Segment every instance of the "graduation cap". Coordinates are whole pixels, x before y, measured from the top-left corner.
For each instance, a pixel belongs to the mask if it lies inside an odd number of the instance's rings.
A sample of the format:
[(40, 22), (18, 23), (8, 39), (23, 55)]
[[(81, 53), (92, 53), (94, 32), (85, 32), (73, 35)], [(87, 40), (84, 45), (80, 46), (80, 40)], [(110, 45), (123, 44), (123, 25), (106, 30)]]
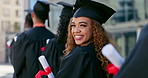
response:
[(24, 11), (24, 12), (31, 13), (33, 12), (33, 10), (27, 9), (25, 10)]
[(74, 7), (74, 5), (64, 2), (61, 1), (56, 4), (63, 5), (64, 8), (62, 9), (61, 16), (65, 16), (72, 17), (73, 5)]
[(73, 16), (74, 17), (87, 17), (97, 21), (101, 24), (105, 23), (115, 12), (116, 11), (111, 8), (101, 3), (89, 0), (77, 0), (74, 6), (76, 8), (74, 10), (75, 12)]

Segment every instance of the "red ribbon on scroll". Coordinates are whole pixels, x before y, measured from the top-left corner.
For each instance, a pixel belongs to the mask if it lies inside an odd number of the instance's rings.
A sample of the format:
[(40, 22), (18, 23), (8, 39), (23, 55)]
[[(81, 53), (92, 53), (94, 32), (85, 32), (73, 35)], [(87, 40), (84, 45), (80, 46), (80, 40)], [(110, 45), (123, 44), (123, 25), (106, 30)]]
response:
[(35, 76), (35, 78), (41, 78), (41, 76), (46, 75), (47, 75), (52, 72), (50, 67), (48, 67), (44, 69), (46, 71), (40, 70)]
[(110, 63), (106, 66), (106, 70), (107, 70), (109, 74), (113, 74), (114, 76), (118, 73), (119, 69), (120, 68), (118, 68), (111, 63)]

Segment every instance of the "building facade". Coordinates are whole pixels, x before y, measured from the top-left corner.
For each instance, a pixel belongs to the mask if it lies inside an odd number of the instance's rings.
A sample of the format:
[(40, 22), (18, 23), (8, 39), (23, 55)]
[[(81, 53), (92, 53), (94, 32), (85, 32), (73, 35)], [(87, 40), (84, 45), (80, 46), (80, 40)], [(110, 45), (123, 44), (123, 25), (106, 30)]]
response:
[(21, 0), (1, 0), (0, 3), (0, 42), (1, 40), (0, 48), (1, 46), (0, 51), (0, 62), (8, 62), (8, 54), (9, 54), (7, 50), (6, 45), (7, 39), (8, 41), (11, 36), (11, 34), (17, 33), (20, 32), (20, 28), (21, 22), (24, 22), (20, 19), (23, 19), (21, 18), (22, 14), (21, 16), (22, 8), (23, 8), (21, 4)]
[[(105, 25), (105, 28), (112, 34), (116, 41), (120, 49), (120, 52), (123, 57), (126, 57), (132, 47), (133, 47), (137, 40), (139, 36), (141, 30), (143, 26), (147, 24), (148, 22), (148, 18), (147, 20), (148, 11), (147, 13), (148, 8), (146, 8), (148, 5), (148, 1), (146, 0), (118, 0), (115, 2), (118, 2), (118, 8), (117, 8), (113, 5), (111, 6), (115, 7), (116, 11), (118, 11), (114, 15), (109, 23), (110, 24)], [(113, 0), (112, 2), (114, 2)]]

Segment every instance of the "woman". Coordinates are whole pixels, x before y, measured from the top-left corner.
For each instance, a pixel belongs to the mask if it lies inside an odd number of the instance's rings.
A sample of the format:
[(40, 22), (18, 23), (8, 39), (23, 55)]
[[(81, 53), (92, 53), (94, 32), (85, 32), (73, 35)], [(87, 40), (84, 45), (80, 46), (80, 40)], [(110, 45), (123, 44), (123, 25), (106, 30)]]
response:
[(65, 56), (62, 61), (60, 69), (57, 75), (56, 74), (56, 78), (110, 78), (110, 75), (107, 73), (106, 68), (107, 64), (108, 66), (109, 61), (101, 54), (101, 50), (104, 45), (111, 42), (107, 33), (104, 29), (101, 24), (105, 23), (114, 13), (115, 11), (107, 6), (103, 4), (88, 0), (77, 0), (76, 4), (75, 5), (76, 9), (77, 9), (72, 18), (68, 29), (68, 37), (66, 45)]
[(43, 56), (44, 54), (49, 64), (52, 69), (53, 74), (56, 75), (59, 69), (61, 61), (61, 57), (64, 55), (63, 52), (64, 51), (67, 37), (68, 30), (67, 32), (69, 22), (71, 17), (72, 17), (72, 13), (73, 5), (65, 2), (59, 1), (61, 2), (56, 3), (58, 4), (63, 6), (63, 7), (60, 17), (58, 29), (57, 33), (58, 33), (56, 38), (51, 39), (45, 47), (45, 50), (43, 52)]

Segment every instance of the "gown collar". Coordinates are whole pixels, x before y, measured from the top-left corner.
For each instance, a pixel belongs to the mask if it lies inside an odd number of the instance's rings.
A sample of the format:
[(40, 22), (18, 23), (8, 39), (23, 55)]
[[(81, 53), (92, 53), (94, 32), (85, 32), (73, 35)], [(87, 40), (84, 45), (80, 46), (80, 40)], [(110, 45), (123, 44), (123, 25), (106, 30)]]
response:
[(39, 24), (34, 24), (33, 27), (45, 27), (45, 24), (41, 23), (37, 23)]

